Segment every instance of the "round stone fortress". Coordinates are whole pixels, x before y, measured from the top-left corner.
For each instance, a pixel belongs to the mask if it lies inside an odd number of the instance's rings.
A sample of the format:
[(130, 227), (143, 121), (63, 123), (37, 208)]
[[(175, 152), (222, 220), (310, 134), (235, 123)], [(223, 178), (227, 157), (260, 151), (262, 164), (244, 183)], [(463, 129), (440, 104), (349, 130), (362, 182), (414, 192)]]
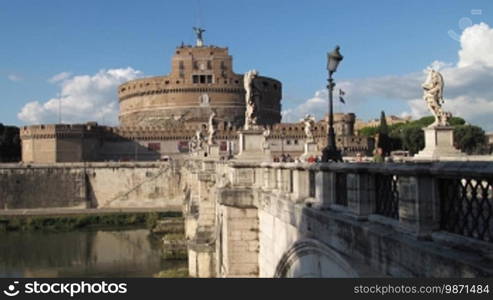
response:
[[(184, 123), (189, 124), (205, 124), (212, 113), (216, 114), (215, 119), (226, 126), (243, 126), (245, 117), (245, 91), (242, 74), (233, 73), (232, 57), (228, 54), (228, 48), (222, 48), (214, 46), (187, 46), (183, 45), (177, 48), (172, 60), (172, 69), (170, 75), (133, 80), (119, 86), (118, 93), (120, 104), (120, 113), (119, 117), (121, 126), (179, 126)], [(281, 122), (281, 108), (282, 86), (280, 81), (266, 77), (258, 76), (253, 80), (253, 85), (260, 98), (258, 113), (258, 125), (271, 125)]]

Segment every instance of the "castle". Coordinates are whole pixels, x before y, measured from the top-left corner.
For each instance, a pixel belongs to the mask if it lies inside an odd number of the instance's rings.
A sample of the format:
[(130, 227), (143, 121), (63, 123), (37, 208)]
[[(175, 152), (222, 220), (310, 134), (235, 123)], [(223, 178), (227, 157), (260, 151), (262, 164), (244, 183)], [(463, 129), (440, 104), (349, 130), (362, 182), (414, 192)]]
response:
[[(132, 80), (118, 86), (118, 93), (120, 108), (119, 118), (120, 126), (115, 127), (101, 126), (93, 122), (82, 124), (53, 124), (26, 126), (22, 127), (20, 134), (22, 142), (22, 161), (41, 163), (95, 161), (157, 160), (165, 156), (175, 157), (191, 154), (194, 138), (205, 136), (212, 125), (214, 129), (214, 143), (218, 145), (220, 156), (231, 156), (238, 153), (238, 132), (245, 122), (245, 97), (244, 74), (236, 74), (233, 70), (233, 60), (227, 48), (204, 45), (202, 37), (198, 36), (196, 46), (182, 45), (176, 48), (172, 61), (172, 67), (169, 75)], [(256, 124), (270, 130), (269, 142), (272, 155), (290, 154), (294, 158), (302, 154), (306, 137), (303, 123), (281, 123), (281, 110), (282, 84), (279, 80), (256, 75), (252, 82), (252, 86), (258, 100), (256, 111)], [(347, 155), (358, 152), (367, 153), (373, 149), (372, 140), (365, 137), (354, 136), (355, 114), (335, 114), (335, 126), (338, 147)], [(320, 150), (326, 145), (327, 120), (322, 120), (313, 125), (313, 136)]]

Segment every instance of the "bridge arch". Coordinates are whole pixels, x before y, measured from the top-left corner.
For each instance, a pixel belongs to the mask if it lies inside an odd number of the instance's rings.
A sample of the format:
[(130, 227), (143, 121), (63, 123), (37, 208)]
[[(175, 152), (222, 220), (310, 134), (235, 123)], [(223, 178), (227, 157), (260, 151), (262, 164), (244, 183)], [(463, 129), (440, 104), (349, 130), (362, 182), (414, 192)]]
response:
[(312, 239), (303, 239), (294, 243), (291, 247), (281, 258), (276, 268), (274, 277), (280, 278), (289, 277), (352, 277), (350, 278), (360, 277), (357, 271), (338, 253), (322, 242)]

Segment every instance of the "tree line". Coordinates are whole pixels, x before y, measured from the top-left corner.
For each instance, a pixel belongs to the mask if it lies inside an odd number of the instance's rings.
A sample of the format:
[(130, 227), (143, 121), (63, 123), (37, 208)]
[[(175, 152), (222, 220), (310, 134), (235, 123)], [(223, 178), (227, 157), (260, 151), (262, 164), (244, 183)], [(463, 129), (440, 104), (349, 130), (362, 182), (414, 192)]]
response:
[[(380, 125), (376, 127), (366, 127), (359, 130), (359, 134), (364, 136), (378, 138), (377, 147), (381, 148), (386, 156), (390, 154), (390, 151), (399, 150), (406, 150), (413, 154), (417, 153), (425, 147), (425, 141), (423, 128), (428, 126), (434, 122), (434, 116), (427, 116), (417, 120), (405, 123), (401, 123), (390, 125), (387, 124), (384, 112), (382, 110)], [(474, 125), (466, 124), (465, 120), (459, 117), (453, 117), (448, 121), (454, 130), (454, 147), (470, 155), (490, 154), (492, 150), (488, 143), (486, 135), (482, 128)]]

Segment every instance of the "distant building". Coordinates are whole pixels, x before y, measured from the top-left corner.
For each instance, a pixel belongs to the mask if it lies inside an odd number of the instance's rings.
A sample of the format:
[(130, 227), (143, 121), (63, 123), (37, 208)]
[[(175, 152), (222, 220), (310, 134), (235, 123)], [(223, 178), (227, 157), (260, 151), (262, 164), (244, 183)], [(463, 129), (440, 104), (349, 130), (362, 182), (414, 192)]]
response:
[[(365, 155), (370, 155), (374, 147), (374, 139), (355, 135), (354, 129), (355, 113), (334, 113), (334, 129), (336, 136), (336, 144), (338, 149), (342, 152), (343, 156), (354, 156), (358, 153)], [(269, 138), (271, 153), (277, 156), (283, 153), (289, 154), (293, 157), (297, 157), (303, 153), (304, 149), (305, 136), (303, 123), (281, 123), (273, 126), (271, 134)], [(314, 138), (320, 150), (324, 148), (327, 144), (328, 120), (327, 116), (322, 120), (316, 122), (313, 128), (313, 132)]]
[[(380, 119), (378, 118), (379, 119), (374, 119), (367, 122), (359, 119), (358, 118), (355, 122), (355, 131), (357, 132), (361, 129), (367, 127), (378, 127), (380, 124)], [(386, 116), (386, 120), (388, 125), (393, 125), (401, 123), (407, 123), (411, 121), (411, 116), (405, 117), (404, 118), (398, 117), (394, 115), (389, 115), (391, 116)]]
[(493, 132), (489, 132), (491, 133), (486, 133), (487, 140), (489, 145), (493, 145)]
[(486, 133), (487, 143), (488, 144), (489, 152), (492, 153), (493, 151), (493, 132), (489, 132), (491, 133)]
[[(175, 54), (172, 59), (172, 69), (169, 75), (132, 80), (121, 85), (118, 90), (118, 94), (120, 101), (120, 125), (126, 127), (146, 127), (181, 126), (184, 122), (199, 125), (206, 122), (213, 111), (218, 120), (231, 126), (239, 126), (244, 124), (245, 112), (245, 91), (243, 81), (243, 74), (237, 74), (233, 72), (233, 62), (227, 48), (211, 46), (186, 46), (182, 45), (176, 49)], [(282, 86), (280, 81), (268, 77), (258, 76), (254, 81), (254, 85), (261, 94), (261, 99), (258, 114), (258, 124), (265, 125), (272, 125), (281, 121), (281, 108)]]

